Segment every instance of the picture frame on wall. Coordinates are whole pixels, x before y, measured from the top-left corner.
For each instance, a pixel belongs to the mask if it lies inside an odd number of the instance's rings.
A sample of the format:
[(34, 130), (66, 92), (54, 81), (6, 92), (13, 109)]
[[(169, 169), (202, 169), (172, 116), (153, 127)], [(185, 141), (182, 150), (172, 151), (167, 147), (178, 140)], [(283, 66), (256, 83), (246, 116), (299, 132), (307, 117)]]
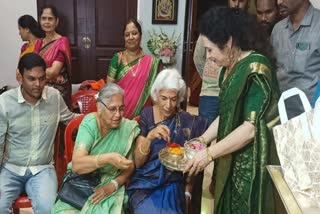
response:
[(152, 7), (152, 24), (177, 24), (178, 3), (178, 0), (153, 0)]

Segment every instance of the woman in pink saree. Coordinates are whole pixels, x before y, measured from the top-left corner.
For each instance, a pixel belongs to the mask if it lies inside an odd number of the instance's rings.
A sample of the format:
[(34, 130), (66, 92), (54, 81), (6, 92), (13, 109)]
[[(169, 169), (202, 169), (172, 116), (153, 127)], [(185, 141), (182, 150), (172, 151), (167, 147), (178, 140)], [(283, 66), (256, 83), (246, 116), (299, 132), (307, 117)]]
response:
[(46, 72), (48, 83), (48, 85), (58, 89), (63, 97), (66, 103), (70, 108), (71, 100), (71, 59), (70, 46), (67, 37), (62, 36), (56, 32), (56, 28), (59, 22), (59, 20), (56, 8), (52, 6), (46, 6), (41, 9), (40, 15), (40, 24), (45, 33), (45, 38), (37, 40), (36, 47), (40, 47), (35, 50), (45, 61), (47, 67)]
[(124, 116), (127, 118), (132, 118), (140, 114), (142, 109), (147, 106), (151, 106), (150, 90), (159, 70), (160, 59), (145, 54), (140, 47), (142, 32), (140, 24), (135, 20), (129, 20), (125, 26), (124, 35), (126, 49), (114, 55), (109, 66), (107, 77), (107, 82), (115, 82), (126, 91), (125, 101), (126, 111)]

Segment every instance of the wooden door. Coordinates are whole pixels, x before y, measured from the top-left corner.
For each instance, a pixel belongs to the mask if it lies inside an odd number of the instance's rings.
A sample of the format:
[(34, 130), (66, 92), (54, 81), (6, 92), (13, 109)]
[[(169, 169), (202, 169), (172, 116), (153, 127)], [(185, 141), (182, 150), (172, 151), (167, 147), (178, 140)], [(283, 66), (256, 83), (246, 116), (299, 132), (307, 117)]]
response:
[(49, 4), (55, 6), (59, 12), (60, 20), (59, 25), (57, 30), (60, 34), (68, 37), (71, 45), (72, 63), (72, 83), (79, 83), (85, 80), (97, 80), (102, 78), (106, 79), (108, 65), (114, 53), (124, 48), (123, 29), (125, 24), (128, 19), (137, 17), (137, 0), (56, 0), (37, 0), (38, 12), (45, 5)]
[(183, 64), (183, 70), (182, 68), (183, 73), (182, 74), (187, 84), (187, 86), (190, 90), (189, 104), (196, 106), (198, 106), (198, 102), (199, 96), (201, 89), (201, 79), (197, 72), (194, 64), (193, 59), (194, 48), (197, 40), (196, 29), (197, 14), (198, 2), (197, 0), (191, 0), (187, 2), (187, 5), (184, 36)]
[[(67, 36), (70, 42), (72, 58), (72, 83), (80, 83), (85, 80), (97, 80), (102, 78), (106, 79), (108, 65), (114, 53), (123, 49), (124, 45), (123, 32), (124, 25), (129, 18), (136, 18), (137, 14), (137, 0), (50, 0), (37, 0), (38, 15), (41, 8), (45, 5), (52, 5), (56, 7), (60, 17), (57, 32), (63, 36)], [(61, 183), (62, 177), (65, 173), (66, 167), (63, 155), (63, 137), (55, 148), (55, 156), (56, 161), (55, 165), (59, 184)]]
[(183, 62), (183, 76), (191, 92), (189, 100), (190, 105), (198, 106), (199, 95), (201, 90), (201, 84), (202, 80), (198, 74), (193, 61), (193, 56), (194, 50), (199, 34), (197, 30), (197, 24), (201, 16), (210, 8), (216, 6), (227, 6), (227, 0), (191, 0), (187, 1), (186, 14), (185, 24), (184, 39)]

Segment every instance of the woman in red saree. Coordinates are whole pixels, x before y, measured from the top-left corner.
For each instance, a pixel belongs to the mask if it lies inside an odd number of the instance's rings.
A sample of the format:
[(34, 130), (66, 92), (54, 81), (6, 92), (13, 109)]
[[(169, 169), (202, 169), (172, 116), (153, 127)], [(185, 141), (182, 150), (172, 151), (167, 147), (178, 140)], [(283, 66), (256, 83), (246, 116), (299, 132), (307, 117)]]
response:
[(45, 60), (47, 68), (46, 72), (48, 83), (48, 85), (58, 89), (63, 97), (66, 103), (70, 108), (71, 100), (71, 59), (70, 46), (67, 37), (62, 36), (56, 32), (56, 28), (59, 22), (59, 20), (56, 8), (52, 6), (46, 6), (41, 9), (40, 15), (40, 24), (45, 33), (45, 38), (37, 40), (36, 47), (40, 47), (34, 51), (39, 54)]
[(129, 20), (125, 26), (124, 35), (126, 49), (125, 50), (115, 54), (112, 59), (110, 64), (107, 76), (107, 82), (115, 82), (126, 91), (125, 101), (126, 111), (124, 116), (127, 118), (132, 118), (140, 114), (141, 110), (145, 107), (151, 105), (151, 100), (149, 97), (151, 87), (158, 73), (160, 60), (157, 58), (145, 54), (140, 47), (142, 32), (140, 24), (135, 20)]

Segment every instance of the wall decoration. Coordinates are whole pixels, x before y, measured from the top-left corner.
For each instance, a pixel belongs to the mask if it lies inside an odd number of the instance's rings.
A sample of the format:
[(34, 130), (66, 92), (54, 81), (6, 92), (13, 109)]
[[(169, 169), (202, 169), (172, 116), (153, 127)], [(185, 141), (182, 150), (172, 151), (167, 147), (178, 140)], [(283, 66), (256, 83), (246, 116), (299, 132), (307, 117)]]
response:
[(177, 24), (178, 1), (179, 0), (153, 0), (152, 9), (153, 9), (152, 14), (152, 24)]

